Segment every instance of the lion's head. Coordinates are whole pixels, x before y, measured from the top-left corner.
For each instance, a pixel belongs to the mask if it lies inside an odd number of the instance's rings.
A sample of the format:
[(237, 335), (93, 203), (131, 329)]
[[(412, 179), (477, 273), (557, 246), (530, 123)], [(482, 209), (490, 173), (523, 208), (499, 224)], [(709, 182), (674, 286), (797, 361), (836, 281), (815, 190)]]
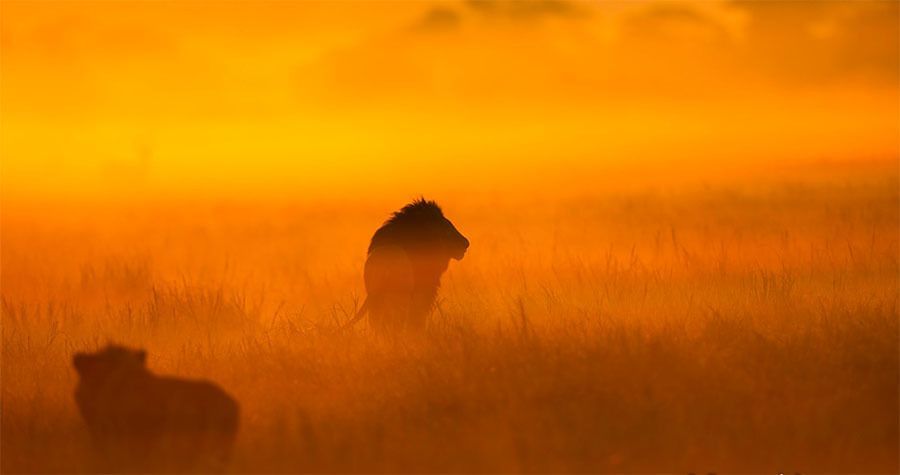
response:
[(102, 380), (114, 375), (120, 375), (146, 371), (146, 350), (137, 350), (115, 345), (109, 345), (104, 349), (95, 353), (76, 353), (73, 358), (73, 363), (81, 379), (91, 381)]
[(469, 242), (444, 215), (440, 207), (435, 202), (419, 198), (394, 213), (374, 235), (369, 247), (369, 252), (383, 244), (400, 244), (409, 249), (434, 253), (443, 257), (459, 260), (463, 258), (469, 246)]

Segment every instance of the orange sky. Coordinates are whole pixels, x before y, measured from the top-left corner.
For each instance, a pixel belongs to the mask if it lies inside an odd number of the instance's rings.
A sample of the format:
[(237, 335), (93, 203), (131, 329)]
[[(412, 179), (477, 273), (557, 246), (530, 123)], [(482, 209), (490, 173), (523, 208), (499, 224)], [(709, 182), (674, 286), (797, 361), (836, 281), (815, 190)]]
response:
[(491, 2), (82, 2), (1, 0), (0, 5), (0, 143), (3, 199), (85, 196), (108, 197), (206, 195), (214, 196), (340, 194), (395, 190), (403, 196), (447, 190), (591, 186), (611, 170), (695, 173), (749, 164), (820, 160), (896, 160), (900, 146), (898, 131), (898, 4), (894, 2), (579, 2), (575, 1)]

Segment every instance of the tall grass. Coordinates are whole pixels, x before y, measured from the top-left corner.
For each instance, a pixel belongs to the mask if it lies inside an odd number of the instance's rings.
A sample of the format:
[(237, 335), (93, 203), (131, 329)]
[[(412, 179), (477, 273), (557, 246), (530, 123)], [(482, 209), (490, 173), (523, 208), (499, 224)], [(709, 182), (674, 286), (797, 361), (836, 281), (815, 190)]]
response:
[(0, 454), (3, 472), (76, 472), (90, 469), (90, 446), (73, 402), (72, 352), (99, 348), (109, 340), (147, 348), (152, 371), (216, 380), (242, 403), (242, 425), (231, 469), (236, 472), (435, 471), (898, 471), (898, 301), (900, 293), (900, 209), (896, 181), (619, 193), (517, 206), (516, 198), (486, 203), (445, 200), (445, 212), (474, 243), (467, 258), (451, 266), (427, 334), (396, 339), (370, 333), (364, 325), (340, 332), (364, 296), (360, 274), (368, 237), (395, 203), (358, 204), (331, 208), (300, 204), (153, 206), (65, 211), (4, 208), (2, 234), (2, 399)]

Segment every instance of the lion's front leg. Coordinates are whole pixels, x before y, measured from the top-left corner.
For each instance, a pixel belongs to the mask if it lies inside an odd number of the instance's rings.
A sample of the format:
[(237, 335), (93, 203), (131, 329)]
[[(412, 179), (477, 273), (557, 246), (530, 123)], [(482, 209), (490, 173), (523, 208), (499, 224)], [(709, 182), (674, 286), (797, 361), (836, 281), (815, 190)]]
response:
[(379, 330), (400, 329), (407, 325), (412, 305), (411, 299), (414, 287), (414, 276), (408, 255), (403, 249), (397, 246), (386, 246), (375, 249), (370, 253), (366, 262), (364, 276), (368, 298), (370, 326)]

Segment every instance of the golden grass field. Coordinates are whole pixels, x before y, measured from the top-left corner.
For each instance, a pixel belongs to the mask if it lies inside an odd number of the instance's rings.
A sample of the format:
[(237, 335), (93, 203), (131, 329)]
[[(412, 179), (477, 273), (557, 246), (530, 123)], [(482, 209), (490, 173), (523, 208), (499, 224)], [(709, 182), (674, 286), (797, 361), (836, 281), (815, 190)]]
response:
[(451, 264), (427, 335), (391, 339), (369, 333), (364, 322), (347, 332), (337, 331), (364, 299), (361, 271), (370, 234), (401, 201), (144, 203), (139, 205), (4, 205), (2, 220), (2, 472), (79, 472), (91, 468), (87, 435), (72, 398), (76, 381), (70, 355), (114, 341), (147, 348), (153, 372), (214, 380), (240, 400), (243, 417), (231, 469), (236, 472), (713, 471), (898, 471), (898, 309), (900, 218), (895, 162), (872, 173), (818, 180), (783, 179), (715, 185), (662, 187), (594, 193), (572, 198), (496, 196), (438, 198), (448, 216), (473, 243), (467, 258)]

